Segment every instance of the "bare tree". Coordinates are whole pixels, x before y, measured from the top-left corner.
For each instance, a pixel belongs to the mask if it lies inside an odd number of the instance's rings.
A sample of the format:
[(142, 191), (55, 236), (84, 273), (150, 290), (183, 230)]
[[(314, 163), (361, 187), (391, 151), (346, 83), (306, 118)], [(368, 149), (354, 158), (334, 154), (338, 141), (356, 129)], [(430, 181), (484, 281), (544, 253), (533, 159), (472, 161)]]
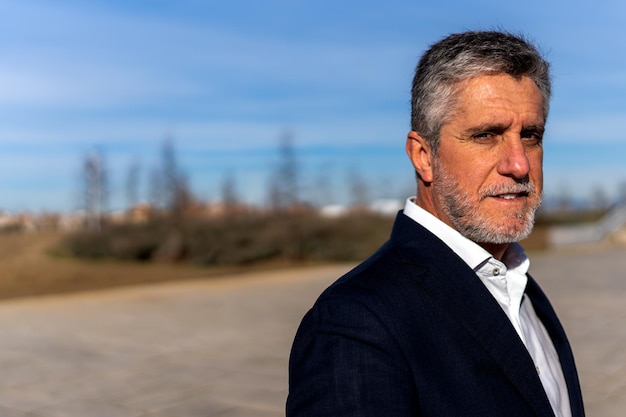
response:
[(350, 201), (352, 206), (359, 208), (363, 208), (367, 205), (368, 201), (369, 194), (368, 190), (368, 186), (366, 182), (362, 176), (360, 172), (356, 167), (352, 167), (347, 174), (347, 178), (350, 195)]
[(108, 175), (104, 155), (101, 149), (96, 149), (95, 151), (85, 156), (83, 164), (83, 175), (84, 205), (86, 217), (86, 225), (89, 230), (96, 231), (100, 231), (102, 227), (104, 215), (107, 209), (109, 193), (108, 186)]
[(565, 212), (570, 211), (573, 207), (573, 198), (571, 190), (567, 184), (563, 184), (559, 187), (559, 191), (556, 197), (556, 207), (557, 211)]
[(163, 186), (162, 173), (159, 168), (153, 168), (150, 173), (149, 194), (149, 201), (151, 206), (155, 209), (161, 209), (165, 207), (165, 202), (163, 190)]
[(331, 163), (326, 162), (318, 169), (314, 184), (313, 193), (316, 204), (322, 206), (328, 205), (334, 203), (333, 186), (332, 180), (333, 176), (333, 168)]
[(127, 172), (126, 185), (126, 189), (127, 207), (129, 211), (133, 209), (138, 204), (139, 200), (139, 188), (140, 164), (138, 158), (134, 158), (131, 162)]
[(271, 177), (268, 191), (270, 204), (274, 210), (283, 210), (293, 206), (299, 202), (299, 177), (298, 166), (295, 152), (293, 135), (287, 131), (281, 137), (279, 143), (279, 158), (275, 169)]
[(161, 170), (164, 199), (166, 207), (172, 209), (176, 202), (177, 189), (179, 185), (179, 173), (173, 141), (171, 138), (167, 138), (162, 142), (161, 153)]
[(227, 213), (231, 211), (236, 208), (239, 203), (239, 199), (237, 189), (235, 176), (232, 172), (228, 172), (224, 177), (221, 188), (221, 199), (225, 209)]
[(603, 210), (609, 207), (609, 199), (607, 194), (602, 186), (594, 185), (591, 191), (591, 205), (590, 203), (592, 209)]
[(188, 177), (179, 167), (173, 142), (171, 138), (166, 138), (163, 143), (161, 151), (161, 181), (164, 204), (167, 211), (174, 217), (181, 217), (192, 202), (193, 198), (188, 183)]

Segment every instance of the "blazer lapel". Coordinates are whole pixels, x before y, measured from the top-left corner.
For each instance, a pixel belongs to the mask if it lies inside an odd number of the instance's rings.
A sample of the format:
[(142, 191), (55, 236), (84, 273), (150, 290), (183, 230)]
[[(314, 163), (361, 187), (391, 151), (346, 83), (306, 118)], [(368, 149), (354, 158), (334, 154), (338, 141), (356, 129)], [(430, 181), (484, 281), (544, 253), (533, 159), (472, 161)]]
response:
[(401, 213), (397, 218), (392, 234), (391, 243), (396, 245), (403, 262), (417, 265), (430, 269), (431, 274), (423, 274), (417, 278), (418, 284), (442, 305), (461, 323), (483, 349), (488, 352), (538, 416), (554, 416), (551, 407), (531, 358), (521, 340), (501, 308), (476, 275), (451, 249), (435, 236), (424, 228)]

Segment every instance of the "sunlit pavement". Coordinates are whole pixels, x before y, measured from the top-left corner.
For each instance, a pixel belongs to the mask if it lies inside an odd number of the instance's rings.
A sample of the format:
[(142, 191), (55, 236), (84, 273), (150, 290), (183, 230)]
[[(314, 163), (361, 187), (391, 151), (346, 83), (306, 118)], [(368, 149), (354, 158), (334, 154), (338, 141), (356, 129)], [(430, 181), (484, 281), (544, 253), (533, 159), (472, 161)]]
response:
[[(0, 302), (0, 417), (26, 416), (53, 417), (126, 417), (184, 416), (271, 417), (283, 416), (287, 385), (287, 360), (292, 339), (300, 319), (322, 289), (349, 267), (344, 265), (258, 273), (237, 277), (145, 286), (96, 292)], [(595, 249), (531, 255), (531, 272), (550, 296), (569, 334), (577, 358), (589, 417), (623, 416), (626, 405), (626, 249)]]

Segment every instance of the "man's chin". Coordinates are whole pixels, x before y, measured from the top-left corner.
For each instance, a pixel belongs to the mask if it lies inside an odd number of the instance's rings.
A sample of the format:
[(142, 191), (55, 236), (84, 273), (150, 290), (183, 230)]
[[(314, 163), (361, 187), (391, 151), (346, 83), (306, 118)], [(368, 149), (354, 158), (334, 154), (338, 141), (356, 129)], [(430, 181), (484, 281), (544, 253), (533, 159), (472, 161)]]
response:
[(532, 231), (533, 227), (533, 221), (527, 223), (503, 224), (490, 224), (483, 222), (482, 224), (460, 225), (458, 229), (465, 237), (475, 242), (494, 244), (506, 244), (516, 242), (526, 239)]
[(533, 224), (523, 224), (521, 225), (516, 225), (515, 227), (507, 226), (509, 227), (504, 227), (494, 233), (493, 239), (494, 241), (487, 243), (496, 243), (500, 244), (518, 242), (527, 238), (531, 233), (533, 228)]

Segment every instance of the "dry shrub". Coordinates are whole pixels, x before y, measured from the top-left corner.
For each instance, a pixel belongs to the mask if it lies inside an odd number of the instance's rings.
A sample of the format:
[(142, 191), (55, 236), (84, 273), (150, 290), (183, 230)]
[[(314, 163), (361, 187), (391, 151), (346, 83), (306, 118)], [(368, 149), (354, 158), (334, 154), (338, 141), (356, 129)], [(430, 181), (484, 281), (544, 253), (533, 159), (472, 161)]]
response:
[(324, 218), (312, 213), (299, 214), (275, 213), (240, 216), (228, 216), (217, 219), (186, 219), (176, 222), (162, 219), (139, 225), (111, 225), (97, 233), (85, 231), (68, 236), (62, 241), (61, 252), (81, 258), (106, 258), (141, 261), (182, 261), (205, 265), (246, 265), (278, 260), (287, 261), (356, 261), (364, 259), (376, 250), (389, 236), (393, 218), (366, 213), (338, 218)]

